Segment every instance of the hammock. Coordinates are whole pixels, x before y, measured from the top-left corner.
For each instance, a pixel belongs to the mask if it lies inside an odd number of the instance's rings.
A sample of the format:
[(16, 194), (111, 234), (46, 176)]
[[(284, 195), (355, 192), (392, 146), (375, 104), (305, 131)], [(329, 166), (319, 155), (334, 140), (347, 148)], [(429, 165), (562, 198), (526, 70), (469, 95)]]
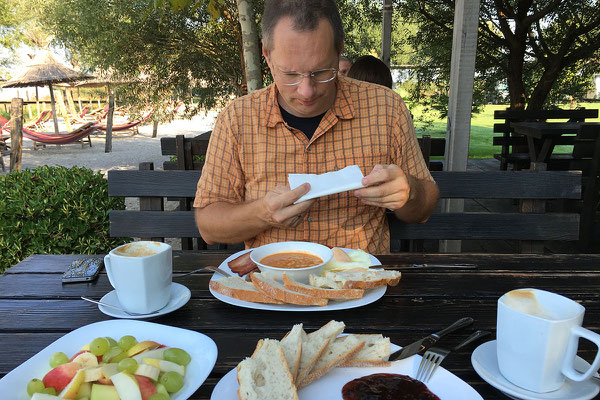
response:
[[(96, 128), (94, 120), (93, 122), (89, 122), (66, 134), (59, 134), (43, 133), (32, 130), (31, 129), (23, 128), (23, 136), (36, 142), (39, 142), (47, 144), (68, 144), (79, 140), (91, 134)], [(0, 116), (0, 125), (1, 129), (10, 132), (9, 121)]]
[[(134, 121), (122, 124), (112, 125), (112, 131), (114, 132), (130, 130), (133, 128), (149, 119), (153, 112), (153, 109), (146, 113), (141, 119)], [(95, 126), (97, 129), (105, 132), (107, 128), (107, 124), (99, 124)]]

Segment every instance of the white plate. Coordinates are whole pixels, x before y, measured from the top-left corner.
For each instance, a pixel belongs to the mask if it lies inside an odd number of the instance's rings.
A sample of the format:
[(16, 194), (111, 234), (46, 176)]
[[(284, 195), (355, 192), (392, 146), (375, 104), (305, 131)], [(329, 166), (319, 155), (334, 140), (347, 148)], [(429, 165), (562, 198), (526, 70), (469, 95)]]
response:
[[(390, 367), (348, 368), (336, 368), (298, 392), (299, 400), (342, 400), (342, 387), (351, 380), (364, 376), (377, 373), (393, 373), (407, 375), (414, 377), (422, 358), (421, 356), (417, 355), (395, 362)], [(428, 389), (444, 400), (484, 400), (470, 385), (440, 366), (427, 384)], [(236, 368), (234, 368), (225, 375), (216, 385), (211, 395), (211, 400), (238, 400), (237, 391), (239, 387)], [(401, 348), (393, 343), (390, 348), (392, 352)]]
[(71, 356), (78, 352), (83, 346), (99, 336), (107, 336), (112, 337), (116, 340), (125, 335), (134, 335), (138, 341), (147, 340), (152, 340), (170, 347), (179, 347), (190, 353), (191, 361), (186, 368), (183, 389), (172, 395), (171, 400), (184, 400), (189, 398), (202, 384), (213, 368), (217, 357), (217, 347), (213, 340), (206, 335), (193, 331), (144, 321), (126, 320), (108, 320), (87, 325), (77, 329), (61, 337), (13, 370), (0, 380), (0, 395), (3, 399), (8, 394), (13, 395), (12, 400), (29, 400), (26, 390), (27, 383), (34, 378), (42, 378), (50, 369), (48, 362), (52, 354), (59, 351)]
[[(241, 307), (264, 310), (285, 311), (325, 311), (349, 309), (363, 306), (374, 302), (381, 298), (387, 290), (387, 286), (382, 286), (372, 289), (366, 290), (364, 295), (361, 299), (343, 300), (330, 300), (327, 306), (308, 306), (288, 304), (270, 304), (256, 303), (237, 299), (215, 292), (209, 287), (210, 293), (216, 298), (226, 303)], [(219, 268), (235, 275), (228, 266), (228, 262), (253, 249), (247, 249), (238, 252), (230, 256), (220, 264)], [(380, 261), (370, 254), (371, 261), (371, 265), (381, 265)], [(219, 280), (222, 276), (215, 272), (210, 280)]]
[[(188, 302), (191, 297), (191, 293), (188, 288), (181, 284), (173, 282), (171, 288), (170, 299), (166, 306), (155, 313), (140, 315), (131, 315), (113, 308), (101, 305), (97, 305), (100, 311), (107, 315), (118, 318), (133, 319), (139, 319), (154, 318), (174, 311), (180, 308)], [(122, 308), (115, 290), (113, 290), (102, 297), (100, 301), (109, 304)]]
[[(600, 392), (600, 387), (596, 384), (589, 380), (584, 382), (575, 382), (567, 379), (561, 388), (555, 391), (544, 393), (538, 393), (526, 390), (519, 387), (506, 380), (499, 370), (496, 352), (496, 341), (494, 340), (482, 344), (476, 348), (472, 354), (471, 361), (476, 372), (488, 383), (503, 392), (508, 396), (514, 399), (525, 400), (546, 400), (550, 399), (563, 400), (567, 399), (572, 400), (588, 400), (593, 398)], [(575, 369), (586, 370), (591, 365), (579, 357), (576, 357), (575, 364)]]

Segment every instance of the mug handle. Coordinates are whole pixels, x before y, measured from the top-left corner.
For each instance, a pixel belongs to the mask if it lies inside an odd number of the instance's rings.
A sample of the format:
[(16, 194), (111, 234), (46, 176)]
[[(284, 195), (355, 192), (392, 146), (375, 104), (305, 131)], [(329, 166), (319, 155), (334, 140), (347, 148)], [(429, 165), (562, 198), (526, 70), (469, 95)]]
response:
[(104, 258), (105, 270), (106, 270), (109, 281), (113, 287), (114, 288), (115, 288), (115, 284), (113, 282), (112, 272), (111, 271), (110, 254), (106, 254)]
[[(567, 346), (565, 358), (563, 362), (562, 371), (566, 377), (574, 381), (583, 381), (588, 379), (597, 371), (600, 366), (600, 335), (580, 326), (576, 326), (571, 329), (571, 332), (569, 342)], [(595, 358), (591, 366), (586, 372), (582, 373), (575, 370), (573, 365), (577, 351), (579, 339), (581, 337), (587, 339), (595, 344), (598, 348)]]

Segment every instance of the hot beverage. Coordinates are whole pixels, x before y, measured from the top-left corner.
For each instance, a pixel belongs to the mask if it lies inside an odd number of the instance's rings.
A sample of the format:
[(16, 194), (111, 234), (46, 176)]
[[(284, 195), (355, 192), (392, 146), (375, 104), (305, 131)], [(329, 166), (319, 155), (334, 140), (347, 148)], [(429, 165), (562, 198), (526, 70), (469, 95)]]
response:
[(135, 242), (127, 244), (114, 249), (115, 254), (122, 256), (129, 257), (144, 257), (156, 254), (160, 252), (161, 246), (161, 242)]

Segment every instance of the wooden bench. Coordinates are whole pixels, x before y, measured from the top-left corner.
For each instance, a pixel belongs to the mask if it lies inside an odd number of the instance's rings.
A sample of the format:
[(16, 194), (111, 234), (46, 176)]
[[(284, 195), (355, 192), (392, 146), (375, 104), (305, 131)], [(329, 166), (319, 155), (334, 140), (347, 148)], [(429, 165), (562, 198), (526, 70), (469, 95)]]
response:
[[(560, 198), (575, 199), (581, 198), (581, 174), (577, 172), (550, 171), (546, 172), (448, 172), (442, 171), (432, 173), (440, 188), (442, 198), (495, 198), (527, 200), (522, 208), (523, 213), (475, 213), (443, 214), (436, 212), (426, 224), (403, 224), (392, 216), (390, 220), (391, 244), (393, 249), (400, 239), (513, 239), (521, 241), (574, 240), (579, 239), (579, 214), (546, 213), (543, 200)], [(164, 199), (170, 197), (193, 199), (201, 170), (188, 170), (157, 171), (149, 170), (112, 170), (108, 172), (108, 196), (140, 197), (140, 210), (114, 210), (110, 212), (110, 235), (114, 237), (137, 237), (145, 239), (160, 240), (167, 238), (200, 238), (195, 222), (193, 211), (189, 210), (164, 211)]]
[(430, 171), (443, 171), (443, 162), (440, 160), (435, 160), (433, 161), (429, 158), (437, 156), (445, 156), (445, 138), (433, 138), (429, 135), (423, 135), (422, 137), (418, 138), (418, 142), (425, 161)]
[(581, 172), (548, 171), (538, 172), (516, 171), (466, 172), (431, 172), (439, 187), (441, 199), (521, 199), (520, 212), (506, 213), (493, 211), (485, 212), (440, 213), (439, 207), (425, 224), (406, 224), (396, 219), (392, 212), (388, 212), (392, 251), (399, 251), (401, 239), (464, 240), (517, 240), (520, 244), (520, 252), (543, 252), (543, 242), (552, 240), (565, 241), (575, 241), (579, 239), (580, 217), (578, 213), (547, 213), (545, 200), (554, 199), (581, 199)]
[[(518, 170), (529, 167), (530, 160), (527, 151), (527, 141), (525, 137), (521, 136), (515, 136), (510, 126), (510, 122), (525, 121), (565, 120), (571, 122), (584, 122), (586, 119), (598, 117), (598, 109), (552, 110), (542, 110), (534, 111), (505, 109), (507, 110), (497, 110), (493, 113), (495, 119), (503, 120), (503, 122), (494, 124), (493, 133), (502, 133), (502, 136), (493, 136), (493, 145), (497, 146), (501, 146), (501, 152), (493, 156), (500, 161), (500, 170), (507, 170), (509, 164), (513, 164), (513, 169)], [(549, 160), (549, 169), (565, 169), (564, 166), (568, 164), (572, 155), (570, 154), (553, 154), (551, 160)], [(565, 137), (558, 140), (556, 144), (567, 145), (574, 145), (574, 137)]]
[(197, 160), (198, 156), (205, 156), (212, 131), (208, 131), (191, 138), (187, 138), (183, 135), (179, 135), (172, 137), (161, 138), (161, 154), (165, 156), (175, 156), (177, 161), (167, 161), (163, 162), (163, 170), (202, 170), (203, 161)]

